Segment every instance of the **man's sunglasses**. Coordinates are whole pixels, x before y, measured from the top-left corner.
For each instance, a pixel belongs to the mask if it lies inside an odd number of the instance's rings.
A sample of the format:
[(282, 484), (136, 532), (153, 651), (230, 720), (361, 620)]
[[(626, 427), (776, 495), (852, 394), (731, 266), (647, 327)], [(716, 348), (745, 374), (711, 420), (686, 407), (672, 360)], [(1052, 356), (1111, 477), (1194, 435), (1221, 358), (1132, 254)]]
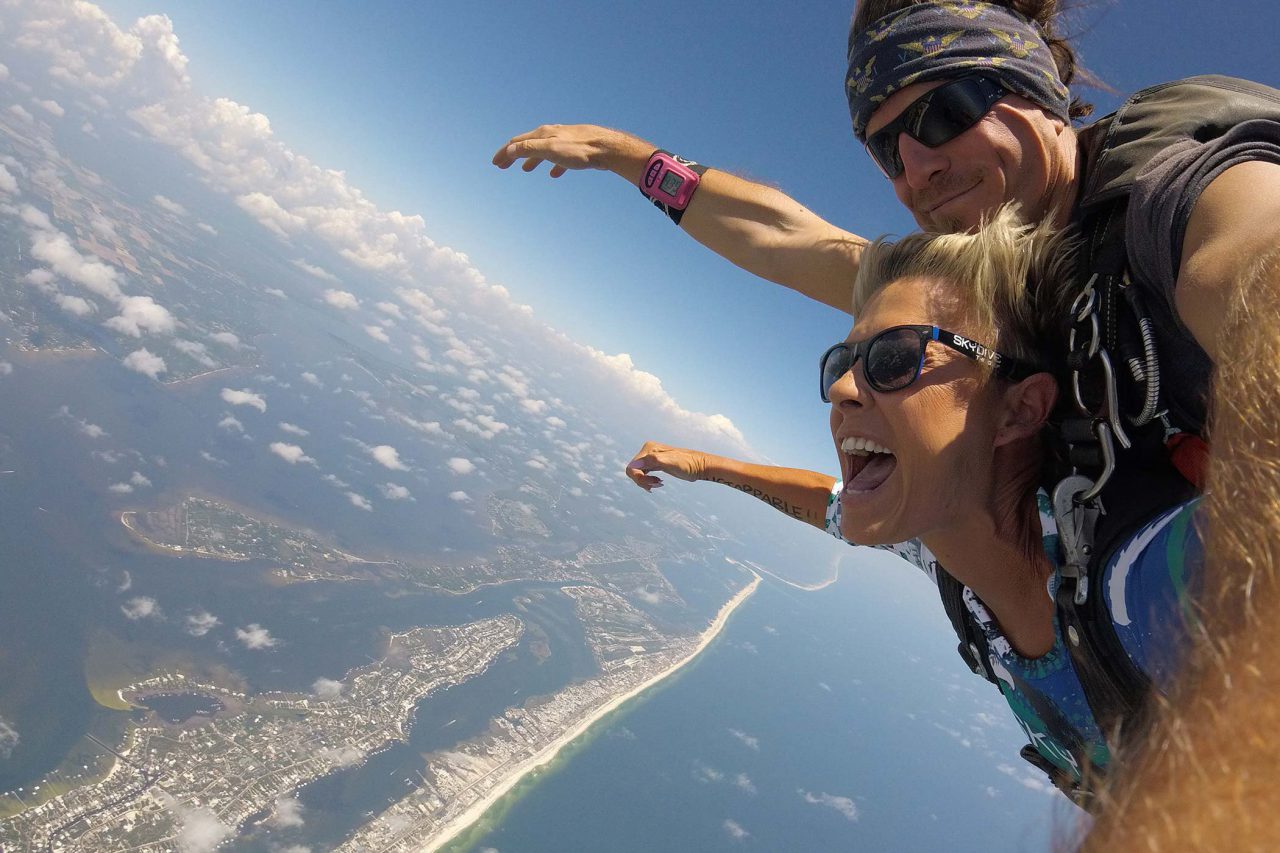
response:
[(861, 359), (864, 375), (871, 388), (882, 393), (905, 389), (916, 381), (922, 370), (927, 342), (936, 341), (973, 359), (990, 366), (995, 374), (1003, 378), (1018, 380), (1038, 371), (1034, 366), (999, 353), (966, 337), (930, 325), (902, 325), (886, 329), (870, 338), (854, 343), (838, 343), (828, 349), (820, 359), (820, 392), (823, 402), (831, 402), (829, 395), (831, 387)]
[(904, 171), (898, 144), (900, 134), (905, 133), (930, 148), (935, 148), (951, 140), (976, 124), (1008, 92), (999, 84), (985, 77), (962, 78), (930, 90), (907, 106), (899, 116), (867, 138), (865, 146), (868, 153), (888, 178), (895, 179)]

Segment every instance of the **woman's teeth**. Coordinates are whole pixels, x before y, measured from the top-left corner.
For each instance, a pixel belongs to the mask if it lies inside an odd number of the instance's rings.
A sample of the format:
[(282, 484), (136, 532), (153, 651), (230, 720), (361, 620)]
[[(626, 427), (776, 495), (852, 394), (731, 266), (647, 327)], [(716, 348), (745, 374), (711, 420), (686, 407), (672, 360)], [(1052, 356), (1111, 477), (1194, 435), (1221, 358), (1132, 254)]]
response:
[(850, 437), (843, 440), (841, 444), (841, 450), (847, 454), (865, 456), (875, 453), (892, 454), (891, 450), (878, 444), (872, 440), (861, 437)]

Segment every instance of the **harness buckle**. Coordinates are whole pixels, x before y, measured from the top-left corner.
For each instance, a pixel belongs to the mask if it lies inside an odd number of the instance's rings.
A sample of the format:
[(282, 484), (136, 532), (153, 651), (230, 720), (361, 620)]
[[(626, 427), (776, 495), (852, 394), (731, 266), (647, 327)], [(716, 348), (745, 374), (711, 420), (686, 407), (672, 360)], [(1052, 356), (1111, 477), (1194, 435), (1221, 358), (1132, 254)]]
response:
[(1096, 496), (1085, 498), (1090, 491), (1100, 490), (1098, 483), (1076, 472), (1057, 483), (1052, 498), (1053, 512), (1064, 557), (1064, 563), (1060, 571), (1064, 592), (1071, 593), (1075, 605), (1083, 605), (1089, 597), (1088, 578), (1090, 560), (1093, 554), (1096, 525), (1102, 509)]

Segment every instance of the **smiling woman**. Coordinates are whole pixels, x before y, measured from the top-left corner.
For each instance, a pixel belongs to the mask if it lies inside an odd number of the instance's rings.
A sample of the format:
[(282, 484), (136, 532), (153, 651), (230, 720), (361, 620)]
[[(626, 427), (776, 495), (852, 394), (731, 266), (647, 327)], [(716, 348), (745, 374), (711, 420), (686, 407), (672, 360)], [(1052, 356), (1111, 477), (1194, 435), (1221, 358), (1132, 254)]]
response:
[[(973, 234), (913, 235), (898, 242), (878, 241), (867, 248), (854, 287), (854, 325), (846, 340), (828, 350), (820, 363), (821, 393), (830, 404), (830, 428), (841, 471), (841, 480), (804, 470), (758, 465), (648, 442), (627, 467), (627, 476), (647, 491), (663, 483), (656, 473), (731, 485), (847, 542), (889, 548), (924, 570), (946, 595), (954, 583), (957, 605), (949, 614), (978, 651), (967, 660), (998, 684), (1032, 743), (1022, 753), (1065, 789), (1078, 794), (1108, 763), (1117, 738), (1095, 716), (1053, 601), (1064, 561), (1048, 494), (1040, 487), (1049, 465), (1044, 432), (1059, 393), (1048, 356), (1064, 349), (1043, 319), (1054, 312), (1033, 310), (1037, 301), (1057, 302), (1071, 281), (1070, 242), (1050, 226), (1020, 224), (1015, 210), (1006, 209)], [(1189, 500), (1152, 519), (1106, 567), (1110, 599), (1116, 611), (1136, 615), (1115, 632), (1128, 655), (1163, 689), (1186, 642), (1179, 606), (1187, 578), (1170, 578), (1170, 556), (1199, 551), (1195, 527), (1187, 522), (1198, 503)], [(1189, 581), (1194, 589), (1199, 558), (1192, 558)]]

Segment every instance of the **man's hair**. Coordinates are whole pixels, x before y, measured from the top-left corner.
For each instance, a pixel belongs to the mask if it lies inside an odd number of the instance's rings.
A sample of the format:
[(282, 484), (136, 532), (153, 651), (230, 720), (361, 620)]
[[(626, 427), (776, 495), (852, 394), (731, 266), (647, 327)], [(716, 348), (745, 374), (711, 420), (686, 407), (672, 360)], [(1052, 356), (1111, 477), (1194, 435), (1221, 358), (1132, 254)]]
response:
[(873, 295), (890, 283), (906, 278), (949, 282), (960, 286), (953, 296), (943, 293), (938, 296), (955, 301), (946, 306), (947, 313), (964, 322), (963, 331), (1005, 354), (1054, 370), (1063, 354), (1060, 310), (1068, 301), (1073, 282), (1074, 243), (1070, 232), (1052, 224), (1052, 216), (1034, 225), (1022, 222), (1016, 203), (1001, 207), (973, 233), (915, 233), (895, 241), (882, 238), (865, 248), (853, 287), (852, 313), (856, 317)]
[[(1075, 50), (1057, 30), (1057, 22), (1064, 5), (1060, 0), (989, 0), (994, 4), (1017, 12), (1032, 20), (1038, 27), (1054, 59), (1060, 79), (1069, 87), (1076, 76), (1077, 58)], [(851, 50), (854, 37), (868, 29), (871, 24), (887, 15), (930, 0), (858, 0), (849, 35), (849, 46)], [(1069, 109), (1069, 116), (1073, 119), (1084, 118), (1092, 113), (1094, 106), (1073, 95)]]

